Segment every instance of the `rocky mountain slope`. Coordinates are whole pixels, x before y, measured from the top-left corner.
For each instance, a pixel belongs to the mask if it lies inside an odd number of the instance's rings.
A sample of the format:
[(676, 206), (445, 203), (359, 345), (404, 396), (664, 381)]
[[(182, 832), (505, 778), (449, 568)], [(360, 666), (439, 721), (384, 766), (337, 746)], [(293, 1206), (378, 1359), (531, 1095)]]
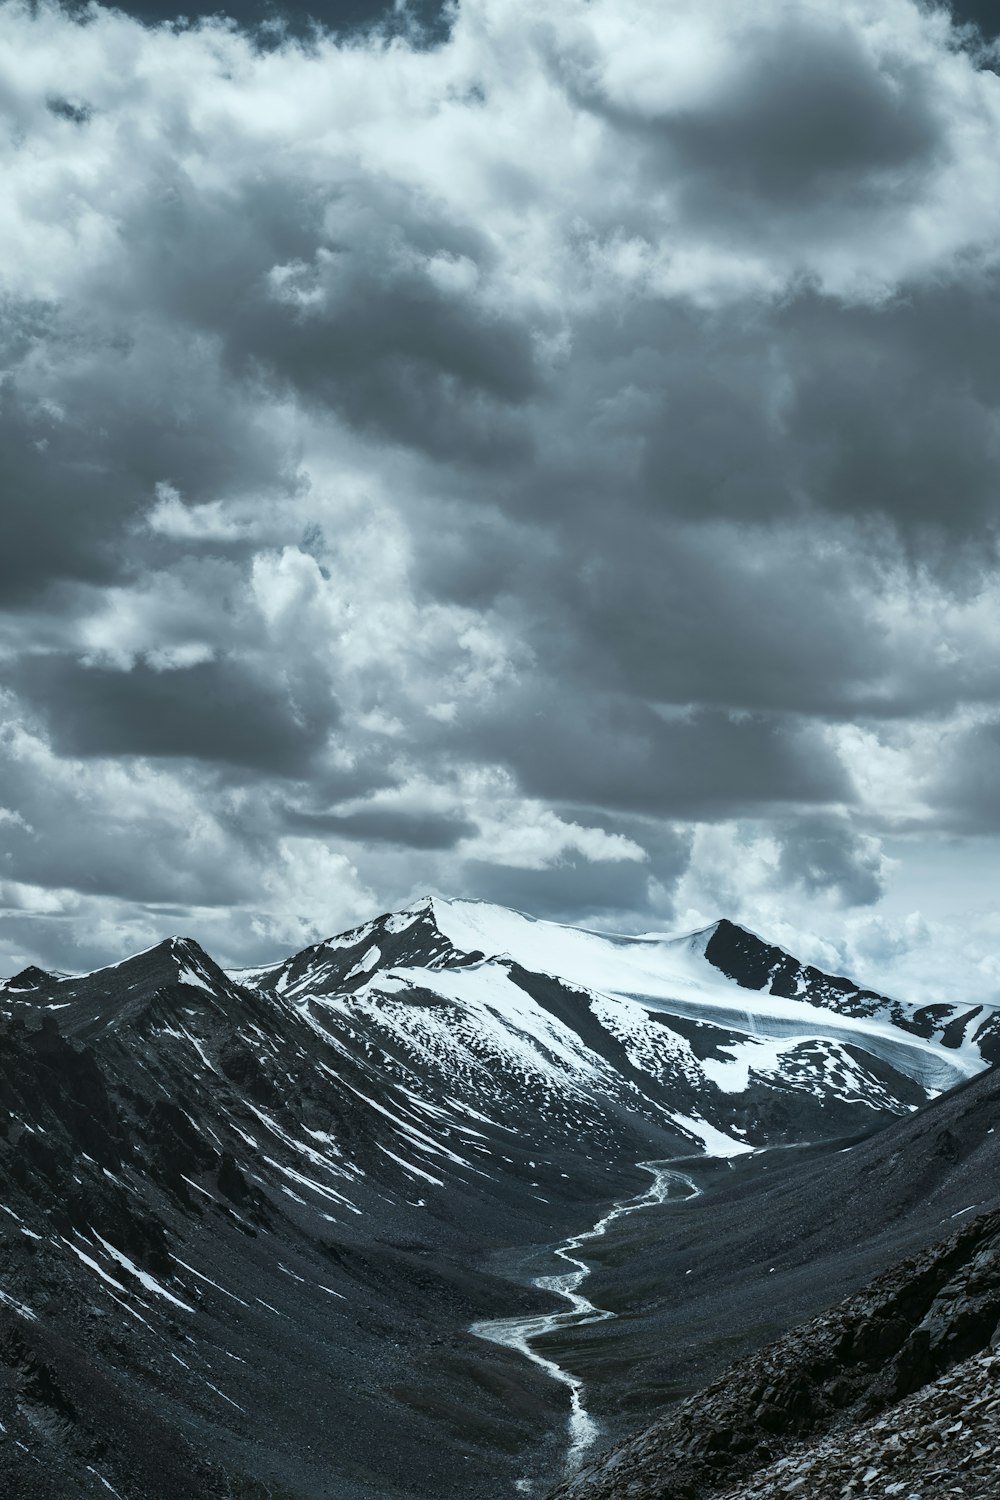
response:
[(994, 1458), (1000, 1444), (1000, 1397), (997, 1392), (1000, 1358), (994, 1338), (991, 1346), (873, 1420), (846, 1427), (815, 1443), (802, 1445), (737, 1489), (728, 1491), (722, 1500), (780, 1500), (789, 1495), (809, 1496), (816, 1500), (841, 1500), (868, 1495), (898, 1496), (905, 1500), (939, 1497), (943, 1500), (995, 1500), (1000, 1493), (1000, 1476)]
[[(494, 1496), (559, 1468), (567, 1392), (517, 1354), (470, 1336), (471, 1324), (550, 1305), (521, 1275), (523, 1251), (588, 1229), (607, 1204), (649, 1184), (637, 1162), (692, 1156), (717, 1183), (699, 1202), (721, 1205), (800, 1152), (758, 1149), (917, 1126), (927, 1100), (984, 1069), (994, 1020), (972, 1007), (911, 1008), (803, 966), (728, 922), (676, 938), (626, 939), (565, 928), (486, 905), (430, 899), (262, 969), (226, 973), (192, 940), (175, 938), (91, 975), (60, 976), (29, 968), (0, 987), (0, 1485), (18, 1496), (120, 1496), (124, 1500), (237, 1495), (349, 1500)], [(609, 1298), (634, 1302), (634, 1317), (585, 1331), (577, 1348), (613, 1430), (663, 1397), (655, 1358), (644, 1375), (647, 1344), (663, 1338), (663, 1298), (698, 1300), (710, 1288), (678, 1274), (665, 1224), (655, 1246), (633, 1244)], [(635, 1334), (629, 1378), (620, 1379), (622, 1338)], [(758, 1254), (748, 1218), (739, 1253)], [(812, 1165), (842, 1161), (827, 1143)], [(746, 1319), (745, 1338), (760, 1341), (761, 1328)], [(710, 1216), (704, 1231), (726, 1244)], [(692, 1355), (684, 1380), (703, 1368)]]
[(980, 1500), (1000, 1493), (994, 1455), (1000, 1428), (1000, 1353), (994, 1348), (1000, 1316), (1000, 1213), (995, 1211), (972, 1221), (943, 1241), (884, 1272), (859, 1293), (731, 1368), (648, 1430), (594, 1461), (553, 1492), (550, 1500), (770, 1500), (798, 1495), (814, 1500), (841, 1500), (860, 1495), (940, 1497), (955, 1495)]
[(806, 999), (812, 1004), (853, 1016), (883, 1017), (905, 1030), (927, 1038), (935, 1038), (948, 1047), (961, 1047), (969, 1038), (985, 1059), (994, 1063), (1000, 1053), (1000, 1035), (996, 1007), (942, 1003), (914, 1005), (863, 988), (845, 977), (828, 975), (811, 965), (803, 964), (786, 951), (724, 919), (713, 925), (704, 955), (715, 968), (742, 987), (767, 991), (771, 995)]

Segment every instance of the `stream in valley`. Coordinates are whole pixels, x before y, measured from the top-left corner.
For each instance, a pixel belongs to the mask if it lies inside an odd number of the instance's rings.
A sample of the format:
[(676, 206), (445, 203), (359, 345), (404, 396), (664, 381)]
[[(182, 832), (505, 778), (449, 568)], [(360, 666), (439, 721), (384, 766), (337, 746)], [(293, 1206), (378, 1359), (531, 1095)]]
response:
[(482, 1321), (472, 1325), (471, 1332), (478, 1337), (517, 1351), (567, 1388), (570, 1396), (566, 1469), (573, 1470), (599, 1435), (600, 1427), (587, 1410), (585, 1382), (534, 1348), (535, 1341), (554, 1331), (579, 1327), (613, 1318), (615, 1313), (596, 1307), (580, 1290), (591, 1271), (580, 1253), (591, 1243), (603, 1237), (614, 1222), (635, 1212), (676, 1199), (685, 1200), (698, 1196), (701, 1190), (690, 1175), (665, 1162), (648, 1162), (637, 1164), (654, 1176), (647, 1191), (618, 1203), (590, 1229), (566, 1239), (553, 1249), (552, 1255), (569, 1269), (532, 1278), (534, 1286), (563, 1298), (569, 1306), (551, 1313)]

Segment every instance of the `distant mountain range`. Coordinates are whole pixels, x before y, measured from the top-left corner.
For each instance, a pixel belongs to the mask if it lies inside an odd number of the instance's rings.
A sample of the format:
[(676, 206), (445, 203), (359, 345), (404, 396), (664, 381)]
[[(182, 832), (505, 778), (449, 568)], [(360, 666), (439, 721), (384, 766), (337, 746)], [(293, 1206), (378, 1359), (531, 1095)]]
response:
[[(526, 1270), (532, 1249), (584, 1231), (609, 1203), (644, 1189), (643, 1161), (683, 1160), (706, 1180), (705, 1209), (736, 1190), (742, 1213), (776, 1148), (814, 1174), (839, 1170), (845, 1145), (864, 1136), (880, 1143), (935, 1112), (934, 1099), (984, 1072), (1000, 1047), (997, 1010), (962, 1003), (916, 1006), (825, 974), (726, 919), (682, 936), (621, 937), (546, 923), (494, 905), (429, 897), (266, 967), (225, 972), (192, 939), (175, 937), (90, 975), (64, 976), (29, 968), (0, 984), (0, 1479), (18, 1497), (120, 1496), (122, 1500), (281, 1496), (301, 1500), (443, 1500), (522, 1492), (560, 1471), (566, 1392), (517, 1354), (471, 1336), (471, 1324), (551, 1305)], [(577, 1346), (611, 1435), (656, 1402), (637, 1365), (613, 1396), (626, 1319), (583, 1332)], [(623, 1250), (608, 1295), (622, 1305), (652, 1296), (658, 1240)], [(760, 1192), (761, 1216), (728, 1251), (748, 1255), (774, 1204)], [(656, 1312), (636, 1331), (635, 1358), (663, 1332)], [(674, 1305), (699, 1284), (671, 1271), (668, 1295)], [(670, 1229), (699, 1221), (665, 1204)], [(855, 1281), (884, 1262), (857, 1257)], [(801, 1295), (795, 1311), (815, 1311), (815, 1296)]]

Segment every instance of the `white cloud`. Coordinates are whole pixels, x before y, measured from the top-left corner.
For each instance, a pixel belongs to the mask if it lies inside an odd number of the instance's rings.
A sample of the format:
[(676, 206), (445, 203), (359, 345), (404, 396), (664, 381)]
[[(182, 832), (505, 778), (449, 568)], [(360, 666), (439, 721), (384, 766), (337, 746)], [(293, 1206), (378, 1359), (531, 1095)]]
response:
[(480, 815), (478, 835), (462, 841), (458, 851), (465, 858), (483, 860), (504, 866), (529, 870), (545, 869), (574, 854), (589, 862), (643, 862), (647, 857), (645, 851), (634, 841), (619, 834), (610, 834), (599, 828), (565, 821), (553, 812), (535, 803), (514, 802), (503, 811), (493, 805)]
[(338, 931), (347, 929), (372, 912), (375, 902), (373, 894), (360, 883), (357, 871), (345, 856), (333, 852), (318, 840), (305, 838), (283, 838), (277, 843), (277, 861), (262, 873), (261, 890), (267, 907), (251, 916), (251, 925), (257, 936), (278, 951), (300, 948)]

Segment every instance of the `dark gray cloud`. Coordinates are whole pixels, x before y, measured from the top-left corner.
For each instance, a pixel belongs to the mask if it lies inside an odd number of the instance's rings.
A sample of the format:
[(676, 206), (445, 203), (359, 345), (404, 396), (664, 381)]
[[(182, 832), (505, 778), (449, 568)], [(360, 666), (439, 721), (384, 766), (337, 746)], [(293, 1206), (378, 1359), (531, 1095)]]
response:
[(0, 441), (5, 455), (0, 490), (6, 541), (0, 552), (0, 591), (8, 609), (60, 579), (106, 584), (140, 573), (148, 559), (132, 530), (152, 504), (156, 484), (170, 482), (189, 504), (224, 501), (249, 492), (258, 497), (293, 493), (297, 480), (293, 456), (270, 436), (240, 392), (221, 388), (211, 351), (180, 337), (172, 326), (151, 331), (137, 324), (119, 335), (116, 319), (98, 333), (83, 315), (78, 323), (43, 308), (11, 302), (5, 310), (11, 326), (7, 369), (0, 380)]
[(984, 561), (993, 562), (998, 519), (995, 473), (998, 455), (996, 420), (1000, 383), (987, 349), (997, 335), (996, 272), (970, 271), (966, 284), (931, 287), (882, 308), (842, 311), (838, 317), (808, 298), (794, 339), (798, 370), (797, 388), (788, 424), (800, 487), (815, 505), (856, 516), (885, 516), (912, 542), (923, 531), (925, 539), (920, 552), (934, 562), (934, 536), (989, 549)]
[(803, 887), (808, 894), (833, 895), (842, 905), (850, 907), (873, 905), (885, 892), (884, 862), (876, 839), (857, 835), (846, 819), (827, 816), (803, 817), (780, 834), (779, 874), (783, 882)]
[(469, 861), (466, 867), (469, 896), (514, 907), (540, 917), (567, 922), (578, 920), (581, 912), (587, 912), (611, 923), (647, 907), (649, 874), (643, 867), (631, 864), (624, 868), (617, 865), (596, 864), (581, 858), (572, 858), (541, 870), (526, 870), (495, 865), (482, 861)]
[(611, 81), (589, 87), (571, 76), (567, 81), (581, 103), (647, 143), (649, 174), (679, 191), (684, 212), (725, 231), (736, 214), (750, 215), (757, 229), (771, 235), (788, 215), (828, 216), (885, 209), (887, 200), (919, 187), (919, 174), (945, 145), (946, 126), (934, 109), (933, 81), (907, 52), (877, 56), (848, 21), (806, 10), (790, 11), (780, 29), (758, 25), (755, 16), (732, 28), (739, 61), (720, 67), (697, 94), (681, 86), (679, 103), (668, 94), (655, 102), (642, 92), (631, 98)]
[(998, 522), (995, 491), (997, 368), (989, 353), (997, 335), (996, 269), (971, 270), (962, 282), (931, 283), (874, 305), (842, 307), (806, 288), (769, 316), (713, 318), (708, 341), (705, 328), (663, 327), (660, 353), (643, 355), (641, 378), (647, 402), (640, 430), (643, 482), (655, 509), (697, 519), (772, 520), (824, 512), (884, 520), (906, 538), (924, 528), (948, 537), (993, 542)]
[[(336, 32), (366, 31), (375, 25), (397, 30), (401, 29), (400, 6), (383, 4), (381, 0), (307, 0), (303, 3), (277, 3), (273, 0), (230, 0), (222, 6), (210, 0), (205, 4), (178, 4), (173, 0), (130, 0), (119, 9), (145, 23), (202, 18), (225, 15), (244, 28), (264, 28), (265, 34), (276, 25), (288, 25), (295, 31), (309, 36), (317, 26)], [(409, 0), (402, 12), (427, 29), (431, 39), (447, 35), (451, 6), (430, 0)], [(998, 20), (992, 0), (957, 0), (949, 8), (959, 24), (978, 26), (986, 37), (998, 33)], [(72, 14), (82, 9), (63, 0), (66, 9)]]
[(28, 661), (21, 693), (45, 717), (56, 749), (72, 756), (109, 756), (182, 757), (229, 764), (285, 776), (304, 777), (337, 720), (337, 705), (328, 699), (300, 696), (274, 678), (257, 674), (244, 662), (219, 660), (159, 671), (140, 661), (127, 671), (84, 665), (54, 656)]
[(291, 829), (316, 836), (331, 835), (340, 839), (393, 844), (415, 850), (451, 850), (464, 838), (470, 837), (476, 833), (476, 825), (467, 819), (427, 812), (410, 812), (400, 809), (374, 807), (351, 812), (333, 813), (311, 812), (288, 808), (284, 814), (286, 825)]
[(777, 717), (706, 709), (670, 719), (629, 699), (576, 694), (560, 700), (556, 686), (551, 694), (527, 703), (521, 694), (512, 712), (501, 712), (476, 726), (483, 745), (509, 762), (527, 792), (541, 798), (673, 818), (712, 818), (743, 815), (752, 807), (851, 801), (853, 790), (840, 762), (809, 723), (789, 723)]
[(941, 143), (944, 131), (930, 106), (926, 79), (917, 68), (904, 62), (879, 68), (850, 26), (790, 18), (780, 35), (765, 35), (730, 87), (700, 110), (682, 110), (650, 122), (695, 179), (687, 190), (700, 200), (714, 178), (716, 192), (783, 209), (826, 205), (844, 193), (890, 191), (908, 169), (925, 165)]
[[(431, 0), (408, 0), (405, 7), (376, 0), (311, 0), (304, 4), (277, 3), (273, 0), (229, 0), (225, 3), (178, 4), (175, 0), (130, 0), (119, 9), (147, 24), (192, 20), (225, 16), (256, 35), (260, 45), (276, 45), (282, 36), (288, 33), (308, 39), (320, 28), (349, 36), (378, 27), (389, 34), (412, 33), (413, 23), (425, 31), (428, 45), (446, 35), (448, 27), (448, 7)], [(76, 0), (62, 0), (65, 9), (72, 14), (83, 14), (87, 7)]]
[[(257, 171), (252, 179), (206, 201), (197, 183), (170, 160), (159, 165), (166, 180), (127, 232), (129, 279), (101, 287), (100, 294), (126, 318), (152, 311), (217, 337), (223, 357), (243, 379), (278, 381), (306, 399), (337, 411), (356, 427), (433, 454), (497, 463), (510, 445), (523, 456), (525, 442), (508, 409), (526, 401), (540, 386), (530, 329), (502, 308), (487, 306), (475, 283), (488, 276), (497, 255), (474, 226), (443, 212), (422, 193), (361, 176), (349, 157), (340, 163), (335, 185), (305, 192), (281, 172)], [(459, 281), (446, 279), (458, 267)]]
[(939, 809), (942, 820), (953, 832), (980, 836), (1000, 833), (1000, 719), (993, 718), (962, 729), (951, 736), (934, 762), (928, 796)]

